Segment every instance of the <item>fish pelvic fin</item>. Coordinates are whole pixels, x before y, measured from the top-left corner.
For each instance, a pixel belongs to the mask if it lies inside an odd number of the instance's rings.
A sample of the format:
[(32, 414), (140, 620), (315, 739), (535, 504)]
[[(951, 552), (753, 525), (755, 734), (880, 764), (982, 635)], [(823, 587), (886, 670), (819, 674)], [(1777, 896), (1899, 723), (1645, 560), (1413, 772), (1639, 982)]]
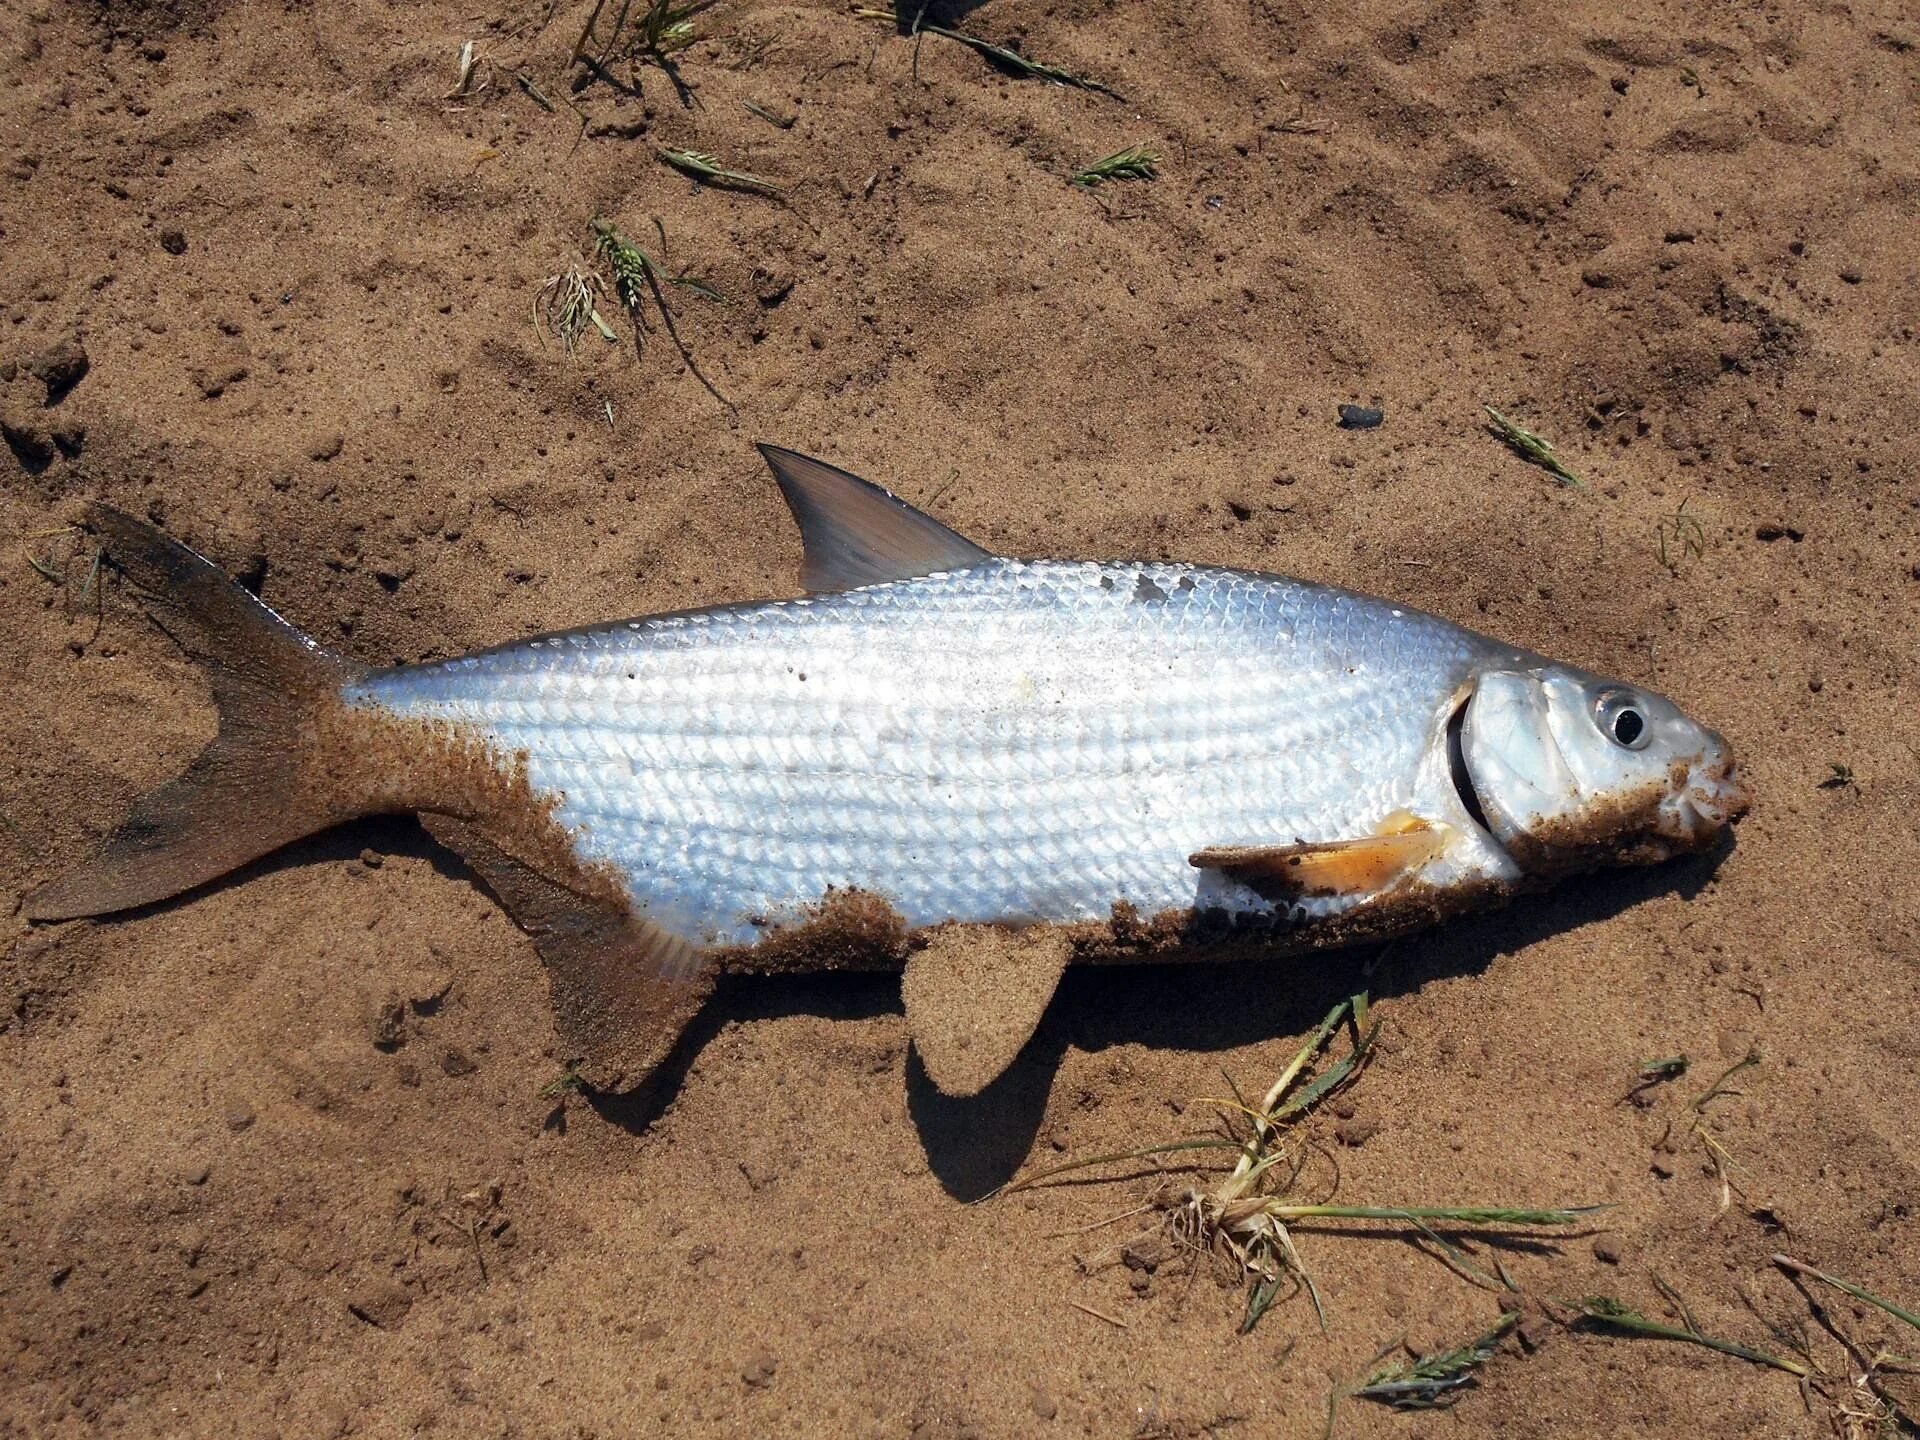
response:
[(1451, 833), (1449, 828), (1400, 811), (1384, 820), (1374, 835), (1355, 839), (1276, 846), (1227, 846), (1206, 848), (1188, 857), (1194, 867), (1216, 870), (1271, 901), (1282, 902), (1310, 897), (1363, 896), (1384, 890), (1416, 872), (1444, 849)]
[(547, 970), (556, 1028), (573, 1070), (594, 1091), (622, 1091), (637, 1085), (662, 1061), (713, 988), (711, 956), (695, 944), (635, 914), (623, 895), (606, 886), (573, 887), (515, 855), (480, 825), (445, 815), (423, 812), (420, 820), (434, 837), (464, 858), (521, 928), (531, 936)]
[(902, 980), (903, 1003), (913, 1041), (929, 1077), (943, 1094), (975, 1096), (1008, 1069), (1034, 1034), (1073, 953), (1070, 939), (1057, 928), (1044, 926), (1021, 928), (957, 924), (939, 927), (907, 961)]
[(966, 569), (991, 558), (991, 554), (879, 486), (819, 460), (763, 443), (760, 448), (801, 531), (804, 553), (802, 584), (812, 593), (840, 591), (944, 571)]
[(379, 808), (365, 779), (317, 757), (314, 737), (338, 703), (342, 686), (367, 675), (367, 668), (322, 648), (198, 554), (139, 519), (97, 503), (87, 509), (87, 524), (100, 536), (105, 556), (137, 589), (153, 620), (208, 674), (219, 718), (218, 735), (179, 777), (139, 798), (131, 813), (91, 860), (33, 892), (24, 906), (27, 919), (53, 921), (106, 914), (160, 901), (208, 882), (295, 839)]

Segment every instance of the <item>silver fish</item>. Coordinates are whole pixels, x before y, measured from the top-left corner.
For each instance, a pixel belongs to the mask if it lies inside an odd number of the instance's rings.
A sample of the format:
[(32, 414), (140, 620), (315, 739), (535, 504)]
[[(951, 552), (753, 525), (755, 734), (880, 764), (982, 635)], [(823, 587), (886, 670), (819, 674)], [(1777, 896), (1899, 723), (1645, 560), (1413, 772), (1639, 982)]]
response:
[(144, 798), (96, 861), (34, 894), (27, 913), (40, 921), (101, 914), (175, 895), (301, 835), (362, 813), (412, 811), (470, 863), (534, 939), (549, 968), (560, 1034), (592, 1084), (618, 1088), (646, 1075), (724, 970), (900, 963), (909, 1022), (929, 1073), (944, 1090), (972, 1094), (1002, 1071), (1029, 1037), (1068, 961), (1319, 947), (1400, 933), (1602, 863), (1648, 863), (1708, 846), (1748, 804), (1725, 742), (1654, 693), (1565, 666), (1402, 605), (1278, 576), (1189, 564), (1015, 560), (991, 555), (877, 487), (796, 453), (761, 447), (804, 533), (808, 596), (660, 615), (547, 635), (443, 662), (373, 669), (325, 652), (191, 552), (130, 517), (96, 506), (93, 520), (164, 626), (211, 671), (222, 731), (183, 777)]

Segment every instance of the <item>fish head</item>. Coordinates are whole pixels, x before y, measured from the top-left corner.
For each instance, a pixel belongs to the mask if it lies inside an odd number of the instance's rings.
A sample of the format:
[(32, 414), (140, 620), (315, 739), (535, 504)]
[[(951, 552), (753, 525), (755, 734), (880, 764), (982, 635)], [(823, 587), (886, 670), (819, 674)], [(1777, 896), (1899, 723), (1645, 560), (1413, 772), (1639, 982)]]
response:
[(1549, 875), (1610, 864), (1645, 864), (1709, 847), (1750, 803), (1726, 741), (1656, 693), (1565, 666), (1547, 664), (1531, 669), (1493, 669), (1479, 675), (1463, 708), (1453, 755), (1456, 785), (1500, 845), (1528, 874)]

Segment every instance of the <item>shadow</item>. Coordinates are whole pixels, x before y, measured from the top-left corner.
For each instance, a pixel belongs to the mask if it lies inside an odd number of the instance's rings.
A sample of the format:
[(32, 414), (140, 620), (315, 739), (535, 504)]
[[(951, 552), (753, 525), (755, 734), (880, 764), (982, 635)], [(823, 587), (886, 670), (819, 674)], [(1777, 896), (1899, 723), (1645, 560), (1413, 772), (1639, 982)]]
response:
[(922, 0), (896, 0), (895, 8), (897, 33), (903, 36), (912, 36), (918, 28), (923, 28), (927, 25), (955, 28), (970, 15), (984, 5), (985, 0), (928, 0), (923, 5)]
[[(1511, 909), (1461, 919), (1387, 944), (1228, 961), (1070, 967), (1035, 1036), (1003, 1075), (972, 1098), (944, 1095), (932, 1084), (916, 1052), (909, 1051), (906, 1071), (907, 1103), (933, 1173), (950, 1196), (975, 1201), (1012, 1179), (1032, 1151), (1061, 1058), (1070, 1047), (1091, 1053), (1122, 1044), (1201, 1052), (1223, 1051), (1311, 1030), (1335, 1003), (1364, 988), (1377, 1000), (1415, 993), (1431, 980), (1481, 972), (1496, 958), (1561, 932), (1600, 922), (1659, 895), (1693, 897), (1709, 880), (1735, 844), (1730, 831), (1715, 850), (1643, 870), (1611, 870), (1569, 880), (1556, 889), (1520, 898)], [(637, 1134), (670, 1105), (700, 1049), (729, 1023), (803, 1013), (848, 1021), (901, 1012), (898, 982), (894, 974), (728, 976), (655, 1074), (631, 1093), (588, 1097), (601, 1118)]]
[[(369, 852), (383, 860), (397, 857), (427, 860), (440, 876), (472, 884), (474, 878), (460, 859), (436, 843), (412, 815), (370, 816), (343, 823), (292, 842), (227, 873), (178, 894), (143, 905), (88, 918), (88, 923), (104, 924), (153, 915), (279, 872), (315, 864), (353, 862)], [(62, 858), (54, 873), (91, 858), (91, 852), (82, 851)], [(35, 924), (66, 925), (77, 921), (33, 922)]]
[[(949, 1194), (963, 1201), (977, 1200), (1011, 1179), (1032, 1150), (1061, 1058), (1070, 1047), (1092, 1054), (1120, 1044), (1199, 1052), (1223, 1051), (1309, 1031), (1336, 1002), (1364, 988), (1376, 1001), (1415, 993), (1434, 979), (1480, 973), (1496, 958), (1562, 932), (1597, 923), (1658, 896), (1695, 897), (1738, 843), (1730, 829), (1713, 850), (1642, 870), (1610, 870), (1571, 879), (1552, 890), (1520, 897), (1511, 908), (1461, 919), (1384, 944), (1229, 960), (1070, 967), (1036, 1034), (1008, 1070), (977, 1096), (942, 1095), (912, 1050), (906, 1067), (907, 1102), (932, 1171)], [(583, 1092), (598, 1118), (636, 1135), (648, 1129), (672, 1103), (702, 1049), (729, 1024), (801, 1014), (854, 1022), (902, 1012), (898, 976), (890, 972), (834, 972), (815, 974), (725, 976), (664, 1061), (637, 1087), (622, 1094)], [(364, 853), (425, 859), (448, 880), (485, 888), (459, 857), (436, 843), (412, 817), (374, 817), (345, 824), (288, 846), (195, 890), (126, 914), (146, 914), (292, 866), (359, 859)]]
[(909, 1050), (906, 1078), (908, 1110), (919, 1132), (931, 1170), (950, 1196), (969, 1203), (986, 1197), (1010, 1180), (1030, 1151), (1051, 1094), (1052, 1082), (1066, 1043), (1057, 1030), (1049, 1035), (1043, 1022), (1042, 1030), (1001, 1076), (973, 1097), (943, 1095), (928, 1076), (917, 1050)]
[(826, 972), (815, 974), (723, 975), (705, 1006), (691, 1021), (667, 1056), (641, 1084), (625, 1092), (584, 1091), (582, 1096), (601, 1119), (637, 1136), (647, 1130), (673, 1102), (698, 1055), (728, 1024), (806, 1014), (832, 1020), (858, 1021), (901, 1012), (898, 974), (889, 972)]

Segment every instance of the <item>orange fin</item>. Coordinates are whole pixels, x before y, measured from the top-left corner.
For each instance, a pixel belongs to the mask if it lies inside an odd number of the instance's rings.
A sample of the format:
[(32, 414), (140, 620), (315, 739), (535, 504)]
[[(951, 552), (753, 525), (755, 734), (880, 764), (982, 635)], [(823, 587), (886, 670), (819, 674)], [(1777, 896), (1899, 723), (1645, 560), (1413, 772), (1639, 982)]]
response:
[(467, 861), (534, 943), (547, 969), (557, 1032), (583, 1081), (595, 1090), (621, 1091), (639, 1084), (666, 1056), (714, 986), (707, 955), (693, 943), (634, 915), (626, 904), (579, 893), (511, 855), (471, 823), (438, 813), (420, 816), (429, 833)]
[(1023, 929), (955, 924), (933, 931), (926, 946), (910, 956), (903, 975), (902, 992), (909, 1027), (929, 1077), (944, 1094), (960, 1096), (976, 1095), (1007, 1069), (1034, 1033), (1071, 956), (1071, 941), (1058, 929), (1042, 926)]
[(794, 452), (763, 444), (757, 448), (770, 466), (801, 531), (804, 550), (803, 583), (810, 592), (837, 591), (943, 571), (968, 568), (992, 557), (989, 553), (882, 488), (828, 464)]
[(1360, 896), (1384, 890), (1436, 856), (1446, 844), (1447, 830), (1401, 810), (1383, 822), (1374, 836), (1358, 839), (1277, 846), (1213, 846), (1188, 857), (1194, 867), (1216, 870), (1272, 901), (1347, 895)]
[(202, 557), (150, 525), (98, 503), (88, 508), (88, 524), (101, 538), (104, 556), (137, 587), (152, 618), (209, 676), (219, 716), (219, 733), (180, 777), (139, 798), (130, 815), (92, 860), (34, 892), (25, 903), (29, 920), (48, 921), (104, 914), (156, 902), (205, 883), (298, 838), (378, 808), (366, 777), (318, 766), (303, 744), (318, 715), (338, 701), (342, 684), (368, 674), (368, 668), (324, 650)]

